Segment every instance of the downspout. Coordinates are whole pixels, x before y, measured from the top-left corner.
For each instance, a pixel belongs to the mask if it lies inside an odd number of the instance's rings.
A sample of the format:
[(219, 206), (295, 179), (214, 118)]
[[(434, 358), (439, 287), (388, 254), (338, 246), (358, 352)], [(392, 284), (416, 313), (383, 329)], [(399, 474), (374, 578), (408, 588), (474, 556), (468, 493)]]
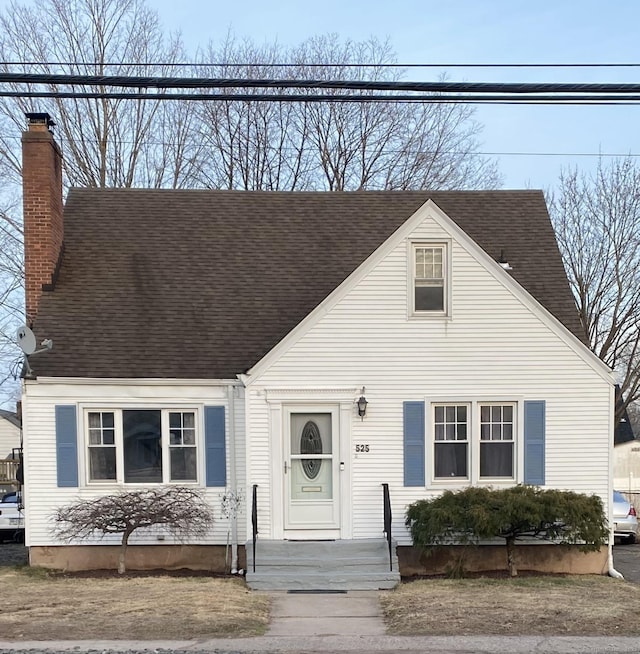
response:
[(625, 580), (622, 574), (614, 568), (613, 555), (613, 531), (610, 534), (610, 541), (608, 547), (608, 574), (612, 577), (618, 579)]
[[(615, 387), (612, 383), (610, 390), (610, 399), (609, 442), (608, 488), (608, 501), (607, 503), (608, 509), (607, 516), (613, 517), (613, 458), (614, 436), (615, 404)], [(623, 575), (614, 568), (613, 555), (614, 531), (613, 526), (610, 522), (610, 533), (608, 547), (608, 575), (617, 579), (624, 579)], [(613, 407), (614, 415), (610, 415)]]
[[(235, 499), (237, 492), (236, 455), (235, 409), (235, 384), (228, 384), (228, 391), (229, 431), (229, 465), (230, 469), (229, 478), (229, 486)], [(237, 503), (234, 503), (234, 510), (230, 511), (231, 540), (232, 553), (231, 568), (231, 574), (237, 574), (238, 554), (237, 509)]]

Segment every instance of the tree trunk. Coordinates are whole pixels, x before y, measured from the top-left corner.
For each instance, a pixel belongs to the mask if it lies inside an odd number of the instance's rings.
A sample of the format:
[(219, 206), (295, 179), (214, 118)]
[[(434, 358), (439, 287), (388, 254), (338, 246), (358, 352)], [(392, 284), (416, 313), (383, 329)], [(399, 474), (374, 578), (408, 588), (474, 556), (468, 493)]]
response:
[(507, 561), (509, 573), (511, 577), (516, 577), (518, 573), (515, 558), (515, 538), (513, 537), (506, 538), (507, 556)]
[(126, 555), (128, 544), (128, 539), (130, 535), (130, 532), (126, 531), (123, 532), (121, 544), (118, 561), (118, 573), (123, 575), (126, 571)]

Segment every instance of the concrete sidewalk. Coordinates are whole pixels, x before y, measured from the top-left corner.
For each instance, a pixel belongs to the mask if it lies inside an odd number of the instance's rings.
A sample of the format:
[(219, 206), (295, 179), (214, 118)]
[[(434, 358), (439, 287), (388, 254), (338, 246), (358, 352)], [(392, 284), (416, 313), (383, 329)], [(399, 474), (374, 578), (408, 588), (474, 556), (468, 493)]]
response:
[(171, 641), (20, 641), (0, 641), (0, 651), (65, 652), (73, 650), (73, 654), (92, 651), (107, 652), (182, 652), (226, 654), (273, 654), (287, 652), (337, 654), (341, 652), (364, 652), (419, 654), (554, 654), (640, 654), (640, 637), (563, 637), (519, 636), (403, 637), (386, 635), (379, 603), (379, 593), (371, 591), (351, 592), (345, 594), (268, 593), (272, 598), (272, 619), (269, 631), (265, 636), (249, 638)]
[(346, 593), (290, 593), (284, 592), (268, 593), (272, 598), (270, 627), (267, 636), (380, 636), (386, 634), (379, 601), (379, 593), (375, 591), (350, 591)]

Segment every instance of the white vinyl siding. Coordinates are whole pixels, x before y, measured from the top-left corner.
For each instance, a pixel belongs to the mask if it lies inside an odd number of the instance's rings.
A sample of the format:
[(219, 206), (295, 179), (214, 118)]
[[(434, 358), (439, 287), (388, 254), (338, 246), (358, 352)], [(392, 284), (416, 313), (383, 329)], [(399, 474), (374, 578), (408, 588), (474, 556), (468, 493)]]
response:
[[(56, 509), (79, 498), (90, 499), (109, 493), (126, 490), (137, 486), (110, 481), (86, 483), (88, 476), (83, 422), (85, 413), (99, 407), (103, 411), (145, 407), (166, 408), (171, 407), (171, 411), (192, 411), (197, 408), (197, 429), (202, 434), (204, 406), (226, 406), (227, 488), (204, 486), (204, 459), (198, 458), (198, 485), (213, 508), (214, 522), (209, 535), (193, 543), (201, 544), (226, 544), (230, 527), (229, 519), (222, 515), (221, 503), (225, 490), (230, 490), (229, 455), (230, 447), (227, 385), (194, 380), (193, 384), (135, 380), (129, 382), (101, 383), (97, 380), (57, 382), (35, 380), (26, 382), (23, 404), (26, 467), (25, 494), (28, 509), (26, 513), (28, 546), (61, 545), (52, 535), (51, 517)], [(56, 463), (55, 405), (77, 405), (78, 423), (78, 457), (80, 486), (76, 488), (61, 488), (57, 486)], [(245, 470), (246, 462), (244, 389), (236, 387), (234, 405), (236, 440), (235, 456), (238, 474), (236, 488), (242, 496), (238, 520), (238, 535), (241, 543), (246, 539), (247, 494)], [(151, 530), (141, 530), (134, 533), (132, 544), (156, 544), (160, 535), (165, 545), (174, 542), (170, 535)], [(88, 544), (108, 544), (118, 541), (118, 536), (82, 541)]]
[[(426, 488), (403, 486), (403, 401), (425, 401), (429, 431), (429, 404), (441, 397), (455, 404), (468, 402), (505, 404), (530, 400), (546, 400), (546, 486), (598, 494), (607, 505), (610, 416), (610, 384), (532, 310), (495, 277), (510, 274), (499, 268), (491, 274), (466, 248), (432, 220), (425, 220), (410, 237), (393, 248), (388, 255), (340, 300), (315, 320), (314, 325), (265, 369), (248, 388), (248, 406), (251, 460), (249, 475), (259, 486), (261, 497), (259, 520), (261, 538), (280, 537), (274, 515), (281, 510), (280, 463), (272, 449), (278, 424), (272, 425), (266, 396), (270, 389), (285, 386), (320, 393), (324, 389), (348, 387), (355, 389), (350, 422), (351, 437), (343, 474), (350, 474), (349, 496), (343, 499), (352, 513), (351, 538), (377, 538), (382, 532), (382, 483), (389, 483), (393, 510), (393, 533), (402, 545), (410, 542), (403, 522), (406, 504), (441, 492), (444, 485), (433, 481), (433, 448), (426, 447)], [(407, 268), (412, 242), (429, 243), (448, 242), (451, 272), (451, 310), (449, 320), (411, 320), (411, 295), (407, 291)], [(507, 483), (522, 482), (523, 450), (516, 441), (514, 449), (515, 478)], [(369, 402), (364, 420), (359, 419), (355, 402), (363, 385)], [(522, 436), (522, 411), (517, 413), (517, 438)], [(355, 452), (355, 444), (369, 444), (369, 452)], [(479, 461), (479, 451), (470, 451), (470, 460)], [(478, 438), (471, 446), (480, 449)], [(460, 479), (460, 488), (470, 483)]]

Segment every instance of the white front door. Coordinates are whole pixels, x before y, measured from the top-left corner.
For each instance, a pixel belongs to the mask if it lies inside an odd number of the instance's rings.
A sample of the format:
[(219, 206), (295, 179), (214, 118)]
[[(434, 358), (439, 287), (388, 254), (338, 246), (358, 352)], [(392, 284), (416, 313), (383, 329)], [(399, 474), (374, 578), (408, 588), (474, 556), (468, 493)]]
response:
[[(315, 530), (338, 530), (340, 525), (339, 497), (339, 475), (340, 469), (338, 435), (338, 411), (333, 409), (302, 411), (292, 409), (287, 412), (285, 432), (285, 456), (284, 471), (285, 495), (285, 530), (307, 530), (310, 538)], [(336, 534), (327, 534), (332, 538)]]

